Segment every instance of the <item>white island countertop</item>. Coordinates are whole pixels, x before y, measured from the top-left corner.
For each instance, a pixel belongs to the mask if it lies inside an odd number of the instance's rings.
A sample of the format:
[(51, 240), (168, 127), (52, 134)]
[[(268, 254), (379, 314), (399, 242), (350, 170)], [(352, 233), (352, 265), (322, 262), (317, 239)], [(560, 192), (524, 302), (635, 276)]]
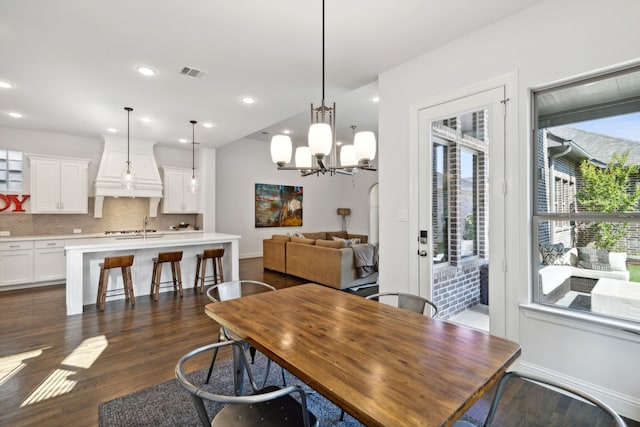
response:
[[(66, 291), (67, 315), (79, 314), (83, 312), (83, 305), (95, 303), (99, 272), (99, 265), (106, 256), (134, 255), (134, 263), (132, 270), (135, 296), (149, 295), (153, 259), (160, 252), (182, 250), (184, 255), (181, 262), (183, 288), (188, 288), (195, 276), (196, 254), (207, 248), (221, 247), (225, 249), (223, 260), (223, 269), (226, 280), (239, 280), (239, 240), (242, 236), (220, 233), (195, 233), (191, 235), (173, 236), (169, 235), (157, 236), (150, 233), (146, 238), (135, 236), (122, 236), (105, 238), (85, 239), (77, 243), (70, 241), (65, 247), (67, 262), (67, 278)], [(120, 280), (118, 268), (109, 284), (109, 289), (113, 289)]]

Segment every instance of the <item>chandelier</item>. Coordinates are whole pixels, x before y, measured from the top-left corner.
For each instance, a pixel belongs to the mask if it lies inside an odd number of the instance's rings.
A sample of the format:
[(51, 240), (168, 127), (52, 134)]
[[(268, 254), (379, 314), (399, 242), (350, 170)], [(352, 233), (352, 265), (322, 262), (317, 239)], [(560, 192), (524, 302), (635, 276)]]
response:
[[(271, 153), (272, 161), (278, 166), (278, 170), (299, 170), (302, 176), (326, 174), (333, 175), (337, 173), (351, 175), (359, 169), (375, 171), (376, 169), (371, 164), (376, 152), (376, 141), (374, 133), (369, 131), (355, 133), (355, 126), (351, 126), (354, 130), (354, 140), (353, 145), (343, 146), (340, 155), (340, 166), (337, 165), (336, 123), (335, 118), (336, 107), (334, 102), (331, 107), (325, 106), (325, 9), (323, 0), (322, 5), (322, 98), (320, 106), (316, 107), (311, 102), (311, 123), (308, 133), (308, 146), (297, 147), (295, 155), (295, 166), (285, 166), (291, 161), (292, 151), (292, 141), (288, 135), (273, 135), (271, 142)], [(329, 156), (329, 163), (325, 161)]]

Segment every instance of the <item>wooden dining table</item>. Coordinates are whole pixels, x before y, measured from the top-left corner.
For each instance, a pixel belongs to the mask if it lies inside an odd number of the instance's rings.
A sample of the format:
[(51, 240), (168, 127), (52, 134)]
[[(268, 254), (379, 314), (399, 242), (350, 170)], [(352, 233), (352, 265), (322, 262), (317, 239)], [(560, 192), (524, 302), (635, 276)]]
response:
[(221, 325), (229, 329), (367, 426), (449, 426), (493, 385), (522, 351), (517, 343), (478, 330), (422, 315), (330, 288), (315, 284), (305, 284), (279, 290), (206, 305), (205, 313)]

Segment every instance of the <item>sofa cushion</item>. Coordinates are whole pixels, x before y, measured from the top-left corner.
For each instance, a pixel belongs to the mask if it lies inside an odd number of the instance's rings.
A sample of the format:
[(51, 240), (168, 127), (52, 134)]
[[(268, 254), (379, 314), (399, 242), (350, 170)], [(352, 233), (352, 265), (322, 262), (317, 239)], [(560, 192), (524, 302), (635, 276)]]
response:
[(291, 236), (285, 235), (272, 235), (272, 240), (278, 241), (282, 241), (287, 242), (291, 240)]
[(334, 248), (338, 249), (346, 247), (346, 243), (344, 241), (332, 240), (325, 240), (320, 239), (316, 240), (316, 245), (319, 246), (325, 247)]
[(327, 237), (327, 239), (330, 239), (335, 236), (335, 237), (339, 237), (344, 239), (348, 239), (349, 237), (347, 231), (336, 231), (334, 232), (328, 232), (326, 233)]
[(293, 236), (291, 237), (291, 242), (294, 243), (299, 243), (303, 244), (314, 245), (316, 241), (316, 240), (308, 238)]
[(627, 271), (626, 263), (627, 253), (625, 252), (609, 252), (609, 262), (611, 267), (611, 271)]
[(611, 266), (609, 260), (609, 252), (603, 249), (589, 248), (585, 248), (577, 247), (578, 255), (578, 267), (581, 268), (602, 271), (611, 271)]
[(546, 265), (563, 265), (565, 262), (564, 257), (565, 253), (564, 246), (561, 242), (556, 244), (541, 244), (539, 248), (542, 259), (542, 263)]
[(331, 238), (336, 241), (340, 241), (344, 242), (346, 246), (351, 246), (362, 243), (361, 242), (360, 238), (346, 239), (334, 236)]
[(316, 240), (319, 239), (326, 239), (326, 233), (324, 232), (303, 232), (304, 238)]

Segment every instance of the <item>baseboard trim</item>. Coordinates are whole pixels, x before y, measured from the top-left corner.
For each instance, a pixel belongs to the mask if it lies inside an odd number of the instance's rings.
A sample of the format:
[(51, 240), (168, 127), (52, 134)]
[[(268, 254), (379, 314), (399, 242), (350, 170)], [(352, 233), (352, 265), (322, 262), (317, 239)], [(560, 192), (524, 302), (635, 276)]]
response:
[(640, 399), (634, 396), (628, 395), (587, 382), (577, 378), (566, 375), (526, 361), (519, 361), (514, 365), (514, 369), (535, 375), (555, 381), (583, 391), (601, 400), (611, 406), (617, 412), (623, 416), (635, 420), (640, 420)]
[(263, 256), (262, 252), (248, 252), (250, 253), (245, 253), (239, 254), (239, 259), (254, 258), (261, 257)]

